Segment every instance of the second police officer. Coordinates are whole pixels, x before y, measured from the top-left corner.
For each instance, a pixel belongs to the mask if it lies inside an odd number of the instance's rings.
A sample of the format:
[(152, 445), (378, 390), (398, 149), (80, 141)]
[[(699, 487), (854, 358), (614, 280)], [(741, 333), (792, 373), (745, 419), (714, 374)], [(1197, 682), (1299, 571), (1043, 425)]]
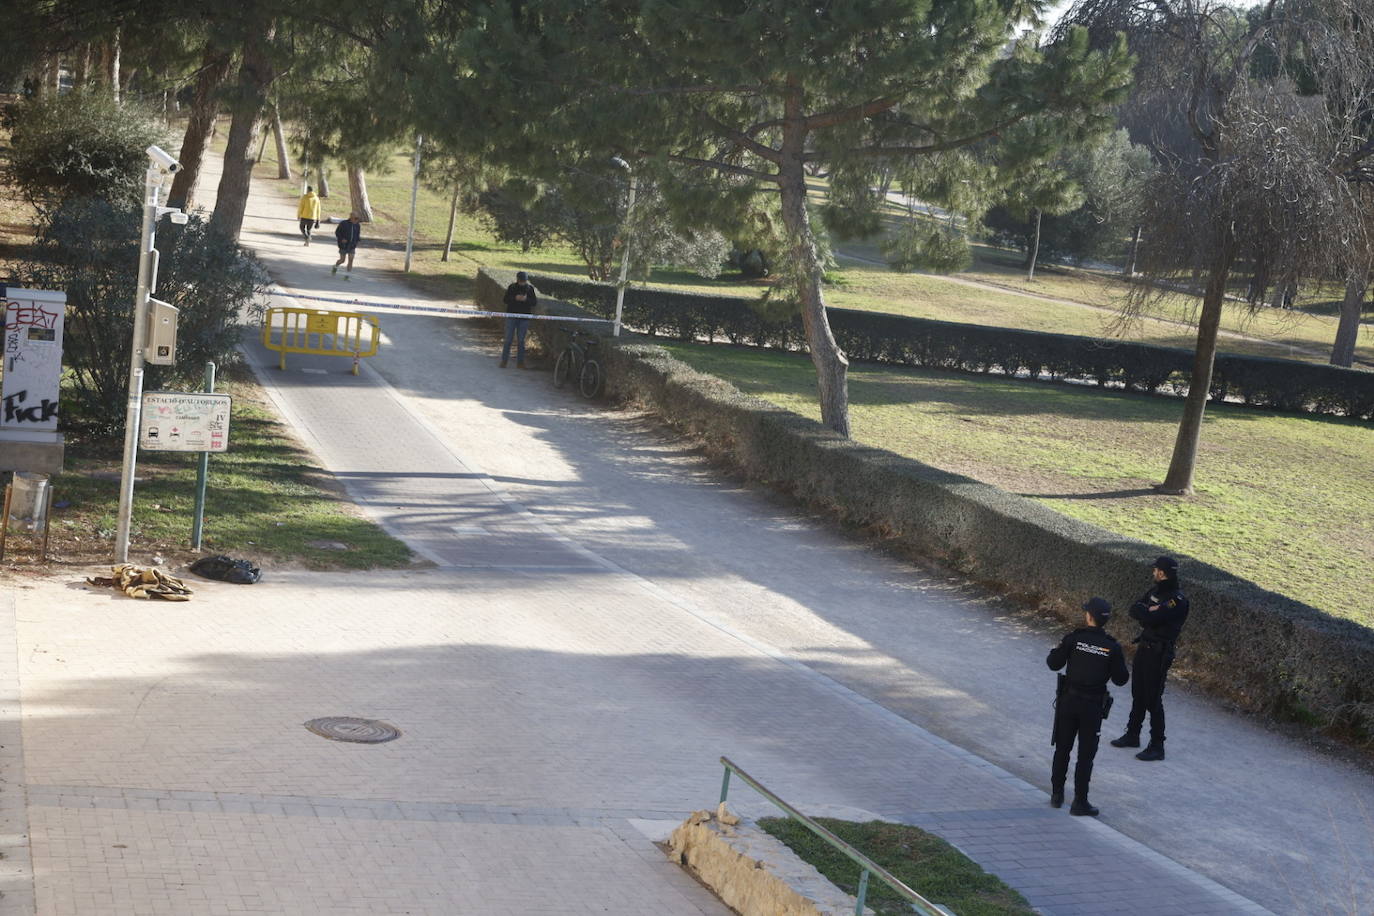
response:
[(1074, 776), (1074, 796), (1069, 813), (1079, 816), (1097, 816), (1100, 810), (1090, 804), (1088, 793), (1093, 764), (1108, 703), (1107, 682), (1122, 686), (1130, 679), (1120, 643), (1102, 629), (1112, 613), (1110, 603), (1100, 597), (1093, 597), (1083, 605), (1085, 625), (1067, 635), (1048, 655), (1047, 664), (1053, 670), (1066, 669), (1060, 680), (1055, 707), (1053, 742), (1055, 746), (1051, 780), (1051, 806), (1062, 807), (1070, 753), (1076, 740), (1078, 753)]
[(1149, 591), (1131, 606), (1130, 616), (1141, 624), (1141, 631), (1136, 640), (1137, 648), (1132, 667), (1132, 706), (1124, 734), (1110, 742), (1114, 747), (1136, 748), (1140, 746), (1141, 731), (1147, 711), (1150, 719), (1150, 734), (1148, 746), (1135, 756), (1142, 761), (1156, 761), (1165, 759), (1165, 717), (1162, 699), (1167, 673), (1174, 660), (1176, 643), (1189, 613), (1189, 602), (1179, 587), (1177, 560), (1169, 556), (1161, 556), (1154, 562), (1152, 572), (1154, 581)]

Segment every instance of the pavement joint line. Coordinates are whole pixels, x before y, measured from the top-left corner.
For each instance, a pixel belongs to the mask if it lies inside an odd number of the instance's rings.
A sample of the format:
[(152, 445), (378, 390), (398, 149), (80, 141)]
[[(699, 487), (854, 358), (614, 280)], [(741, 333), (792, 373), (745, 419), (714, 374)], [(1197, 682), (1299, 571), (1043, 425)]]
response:
[(15, 589), (0, 589), (0, 779), (7, 794), (17, 787), (24, 800), (23, 804), (4, 807), (0, 812), (0, 854), (4, 864), (4, 873), (0, 886), (3, 890), (3, 909), (5, 913), (36, 913), (36, 893), (30, 841), (30, 826), (23, 740), (22, 694), (19, 674), (19, 647)]
[[(453, 446), (439, 430), (405, 399), (401, 398), (385, 377), (365, 362), (360, 370), (421, 427), (480, 484), (545, 535), (634, 585), (653, 597), (693, 617), (730, 638), (775, 661), (854, 706), (940, 750), (961, 763), (972, 764), (1038, 805), (1047, 794), (1041, 789), (968, 750), (946, 740), (771, 645), (747, 635), (686, 600), (558, 532), (532, 512), (479, 465)], [(1124, 850), (1144, 855), (1170, 873), (1229, 902), (1259, 905), (1205, 876), (1094, 819), (1076, 819), (1090, 822), (1082, 825)], [(253, 367), (276, 404), (284, 400), (276, 396), (276, 385)], [(395, 533), (384, 521), (383, 527), (419, 553), (418, 545)], [(286, 411), (298, 429), (301, 424), (293, 411)]]
[[(682, 822), (689, 812), (650, 809), (535, 807), (394, 799), (247, 794), (243, 793), (151, 789), (136, 787), (40, 785), (29, 786), (29, 804), (35, 807), (123, 809), (128, 810), (171, 810), (198, 813), (270, 813), (276, 816), (296, 816), (314, 818), (325, 816), (347, 816), (350, 811), (381, 820), (414, 821), (462, 821), (476, 823), (502, 823), (526, 826), (554, 826), (587, 827), (634, 820)], [(330, 813), (322, 814), (316, 809), (328, 809)]]

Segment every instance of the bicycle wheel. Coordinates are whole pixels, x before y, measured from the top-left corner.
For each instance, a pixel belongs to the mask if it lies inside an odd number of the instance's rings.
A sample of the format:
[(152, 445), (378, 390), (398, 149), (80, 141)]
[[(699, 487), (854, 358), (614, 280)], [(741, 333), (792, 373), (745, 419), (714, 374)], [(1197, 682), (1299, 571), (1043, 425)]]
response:
[(567, 348), (561, 352), (556, 362), (553, 375), (553, 380), (555, 388), (562, 388), (570, 375), (574, 361), (574, 352), (572, 348)]
[(579, 379), (579, 388), (582, 395), (589, 399), (595, 398), (600, 394), (603, 382), (602, 372), (598, 361), (589, 358), (583, 364)]

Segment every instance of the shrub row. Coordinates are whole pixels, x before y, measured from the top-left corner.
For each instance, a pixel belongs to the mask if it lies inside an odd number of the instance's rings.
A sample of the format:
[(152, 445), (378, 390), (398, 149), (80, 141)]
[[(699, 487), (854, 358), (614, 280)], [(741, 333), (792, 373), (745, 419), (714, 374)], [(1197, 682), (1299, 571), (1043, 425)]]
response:
[[(975, 579), (1055, 609), (1070, 625), (1082, 620), (1078, 606), (1084, 595), (1101, 594), (1123, 607), (1138, 596), (1150, 559), (1168, 551), (1067, 517), (1029, 499), (840, 437), (818, 423), (743, 394), (722, 380), (695, 371), (642, 338), (629, 335), (603, 349), (609, 396), (645, 405), (679, 429), (699, 440), (714, 456), (752, 478), (788, 492), (807, 505), (883, 534), (912, 552), (931, 557)], [(1307, 721), (1356, 744), (1374, 744), (1374, 631), (1272, 592), (1200, 561), (1184, 558), (1186, 588), (1194, 608), (1181, 650), (1179, 668), (1210, 690), (1250, 710)], [(507, 275), (478, 275), (477, 300), (481, 306), (498, 310)], [(536, 321), (534, 330), (550, 348), (557, 346), (558, 327)], [(563, 314), (584, 314), (576, 306), (544, 299), (541, 310)], [(1111, 626), (1122, 639), (1133, 636), (1131, 622), (1123, 613)]]
[[(841, 348), (853, 359), (980, 373), (996, 372), (1052, 380), (1088, 381), (1142, 392), (1180, 394), (1186, 391), (1194, 358), (1191, 350), (1105, 339), (948, 322), (881, 313), (831, 308), (829, 312), (832, 329)], [(1210, 397), (1262, 407), (1374, 420), (1374, 373), (1290, 360), (1232, 355), (1217, 356)], [(780, 320), (762, 316), (752, 300), (737, 297), (632, 287), (625, 293), (624, 324), (650, 335), (686, 340), (701, 339), (784, 349), (805, 349), (805, 338), (799, 318)], [(606, 317), (614, 313), (615, 286), (560, 276), (540, 276), (533, 279), (540, 290)]]

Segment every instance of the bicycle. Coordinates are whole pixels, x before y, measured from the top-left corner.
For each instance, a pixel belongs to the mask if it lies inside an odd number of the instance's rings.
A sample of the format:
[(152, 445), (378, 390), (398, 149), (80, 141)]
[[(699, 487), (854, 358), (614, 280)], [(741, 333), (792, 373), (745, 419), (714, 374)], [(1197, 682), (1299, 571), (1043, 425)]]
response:
[(599, 342), (597, 335), (574, 328), (568, 334), (569, 341), (567, 346), (560, 354), (555, 364), (553, 381), (556, 388), (562, 388), (569, 378), (575, 374), (578, 380), (578, 387), (581, 394), (588, 399), (596, 398), (601, 392), (604, 382), (604, 377), (601, 366), (595, 355)]

